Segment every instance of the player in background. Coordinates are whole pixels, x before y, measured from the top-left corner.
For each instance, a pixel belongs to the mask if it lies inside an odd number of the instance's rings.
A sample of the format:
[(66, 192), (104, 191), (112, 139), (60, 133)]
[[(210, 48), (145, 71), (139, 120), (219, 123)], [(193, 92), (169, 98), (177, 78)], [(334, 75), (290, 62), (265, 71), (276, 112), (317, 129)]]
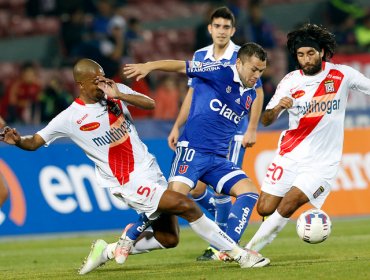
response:
[(339, 167), (342, 154), (345, 110), (348, 96), (350, 90), (370, 95), (370, 80), (356, 70), (346, 65), (334, 64), (328, 61), (334, 54), (336, 46), (335, 36), (323, 27), (312, 24), (305, 24), (300, 28), (291, 32), (287, 36), (287, 45), (289, 52), (298, 64), (299, 69), (291, 72), (283, 78), (262, 116), (262, 123), (267, 126), (274, 122), (283, 111), (287, 109), (289, 116), (289, 129), (282, 132), (278, 145), (277, 153), (268, 169), (262, 185), (260, 197), (257, 206), (258, 213), (263, 216), (271, 215), (260, 227), (246, 247), (258, 251), (271, 242), (284, 227), (293, 213), (301, 206), (309, 202), (316, 208), (321, 208), (330, 191)]
[[(230, 255), (242, 268), (266, 266), (269, 260), (239, 247), (234, 241), (218, 228), (216, 224), (205, 216), (193, 200), (178, 192), (167, 189), (167, 183), (155, 159), (148, 151), (146, 146), (139, 138), (127, 107), (130, 104), (145, 109), (154, 109), (154, 102), (151, 98), (136, 92), (122, 84), (117, 84), (113, 81), (104, 77), (104, 72), (100, 65), (89, 59), (82, 59), (77, 62), (73, 70), (75, 82), (79, 85), (80, 95), (68, 108), (60, 113), (44, 128), (33, 135), (25, 136), (20, 136), (15, 128), (5, 127), (1, 135), (3, 141), (24, 150), (33, 151), (62, 137), (68, 137), (78, 145), (95, 164), (98, 184), (109, 189), (112, 194), (140, 213), (145, 213), (150, 220), (155, 220), (152, 224), (153, 232), (146, 232), (146, 238), (139, 239), (135, 245), (136, 252), (141, 253), (156, 249), (176, 247), (179, 239), (178, 224), (175, 214), (187, 220), (194, 231), (208, 242), (219, 247)], [(114, 257), (114, 248), (110, 247), (104, 240), (97, 240), (93, 245), (90, 253), (80, 270), (79, 274), (86, 274)]]
[[(135, 77), (139, 79), (144, 77), (150, 72), (156, 70), (185, 73), (191, 78), (197, 78), (188, 119), (182, 134), (177, 142), (176, 152), (173, 159), (171, 172), (169, 180), (170, 188), (187, 195), (195, 186), (199, 180), (208, 184), (218, 193), (234, 196), (236, 200), (231, 209), (226, 233), (236, 242), (238, 242), (246, 227), (255, 204), (258, 198), (256, 186), (236, 164), (228, 160), (229, 142), (234, 136), (243, 117), (247, 116), (256, 97), (255, 84), (262, 74), (266, 67), (267, 54), (261, 46), (253, 43), (247, 43), (240, 48), (237, 55), (236, 64), (232, 64), (228, 61), (218, 61), (210, 62), (166, 60), (150, 62), (143, 64), (129, 64), (124, 67), (124, 73), (129, 78)], [(130, 251), (128, 242), (123, 242), (122, 249), (126, 254)], [(122, 238), (129, 241), (133, 239), (124, 232)]]
[[(220, 61), (235, 64), (238, 51), (240, 47), (234, 44), (231, 38), (235, 32), (235, 18), (232, 12), (226, 7), (220, 7), (213, 11), (209, 20), (208, 31), (211, 35), (213, 44), (195, 51), (193, 58), (194, 61), (209, 62)], [(257, 79), (256, 87), (257, 96), (253, 103), (251, 111), (249, 125), (247, 117), (243, 118), (240, 123), (235, 136), (231, 139), (228, 157), (232, 162), (241, 168), (245, 150), (245, 147), (251, 147), (255, 144), (258, 124), (262, 109), (263, 101), (263, 92), (261, 80)], [(218, 194), (208, 189), (205, 183), (198, 181), (196, 186), (190, 193), (195, 201), (215, 217), (216, 224), (224, 231), (226, 231), (228, 219), (232, 204), (230, 195)], [(182, 105), (178, 116), (168, 137), (168, 144), (172, 150), (176, 150), (176, 146), (180, 133), (180, 128), (186, 123), (189, 113), (193, 97), (193, 92), (197, 82), (198, 78), (190, 78), (188, 83), (189, 89)], [(198, 261), (218, 260), (218, 251), (214, 248), (208, 247), (202, 255), (197, 258)]]
[[(1, 209), (2, 206), (8, 198), (9, 194), (8, 190), (5, 185), (4, 179), (2, 177), (0, 172), (0, 223), (1, 225), (5, 218), (5, 216)], [(6, 124), (6, 123), (2, 117), (0, 115), (0, 129), (4, 128)], [(1, 135), (0, 137), (0, 141), (2, 139)]]

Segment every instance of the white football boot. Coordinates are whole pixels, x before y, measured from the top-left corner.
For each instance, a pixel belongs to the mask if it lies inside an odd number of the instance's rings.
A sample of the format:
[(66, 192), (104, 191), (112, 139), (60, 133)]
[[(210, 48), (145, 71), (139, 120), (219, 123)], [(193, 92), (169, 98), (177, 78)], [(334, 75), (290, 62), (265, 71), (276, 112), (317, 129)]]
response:
[(130, 252), (134, 244), (135, 240), (131, 240), (130, 238), (126, 236), (126, 231), (134, 225), (131, 223), (126, 226), (118, 242), (117, 243), (114, 254), (116, 262), (119, 264), (124, 264), (127, 259)]
[(264, 257), (260, 254), (259, 253), (252, 250), (246, 249), (244, 249), (241, 255), (235, 258), (234, 260), (239, 263), (240, 267), (243, 268), (252, 268), (263, 267), (269, 265), (270, 261), (269, 259)]
[(92, 243), (91, 249), (89, 254), (87, 258), (86, 258), (78, 272), (81, 275), (86, 274), (90, 272), (100, 266), (105, 264), (108, 260), (108, 259), (103, 256), (104, 249), (106, 248), (108, 244), (103, 240), (102, 239), (98, 239)]

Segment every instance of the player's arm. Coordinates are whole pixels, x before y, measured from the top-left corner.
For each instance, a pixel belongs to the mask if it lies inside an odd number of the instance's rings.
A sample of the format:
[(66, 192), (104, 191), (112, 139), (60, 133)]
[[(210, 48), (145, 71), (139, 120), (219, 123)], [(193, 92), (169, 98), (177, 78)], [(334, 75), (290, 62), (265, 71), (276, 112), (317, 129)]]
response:
[(247, 130), (246, 131), (243, 137), (243, 139), (242, 143), (243, 147), (251, 147), (256, 143), (257, 133), (258, 124), (259, 122), (262, 110), (264, 97), (264, 94), (262, 86), (256, 89), (257, 96), (253, 103), (251, 109), (250, 117)]
[(189, 114), (191, 103), (192, 103), (193, 89), (192, 87), (189, 87), (187, 94), (181, 106), (180, 111), (176, 120), (168, 137), (168, 144), (171, 149), (175, 151), (180, 132), (180, 128), (184, 125), (187, 120)]
[(5, 127), (3, 131), (0, 135), (0, 140), (8, 144), (17, 146), (18, 147), (24, 150), (32, 151), (36, 150), (40, 147), (45, 144), (44, 140), (41, 136), (37, 134), (25, 136), (21, 136), (17, 131), (15, 128)]
[(96, 78), (96, 82), (98, 86), (107, 96), (111, 98), (118, 99), (134, 106), (138, 107), (142, 109), (154, 109), (155, 105), (155, 101), (151, 98), (145, 95), (134, 91), (130, 88), (126, 86), (121, 90), (117, 87), (117, 84), (112, 80), (101, 76)]
[(123, 69), (123, 71), (124, 75), (128, 77), (126, 78), (131, 78), (136, 77), (136, 80), (139, 80), (145, 77), (146, 75), (155, 70), (159, 70), (169, 72), (187, 73), (186, 72), (186, 63), (185, 61), (175, 60), (160, 60), (158, 61), (154, 61), (141, 64), (126, 64)]
[(264, 111), (262, 115), (261, 121), (264, 126), (267, 126), (271, 124), (276, 120), (279, 115), (283, 110), (291, 108), (293, 104), (293, 100), (291, 98), (287, 97), (282, 97), (279, 102), (274, 108), (270, 109)]

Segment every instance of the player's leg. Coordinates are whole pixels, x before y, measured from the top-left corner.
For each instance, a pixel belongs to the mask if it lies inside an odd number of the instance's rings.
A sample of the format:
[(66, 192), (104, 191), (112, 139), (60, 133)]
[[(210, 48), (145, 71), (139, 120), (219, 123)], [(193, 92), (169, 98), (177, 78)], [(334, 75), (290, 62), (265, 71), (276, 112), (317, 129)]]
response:
[(215, 200), (213, 191), (210, 190), (204, 182), (198, 181), (195, 188), (190, 191), (190, 193), (195, 202), (196, 202), (206, 210), (214, 217), (215, 217)]
[(227, 229), (226, 233), (236, 242), (238, 242), (247, 226), (253, 209), (257, 201), (258, 196), (256, 187), (250, 179), (248, 179), (244, 171), (239, 168), (233, 163), (224, 158), (218, 157), (214, 160), (215, 163), (214, 168), (206, 173), (201, 179), (211, 184), (215, 189), (217, 193), (221, 192), (230, 196), (230, 195), (235, 197), (235, 201), (230, 210), (227, 223)]
[[(285, 195), (283, 198), (262, 192), (259, 205), (256, 207), (260, 215), (270, 215), (269, 218), (262, 223), (258, 230), (246, 246), (246, 248), (259, 251), (274, 240), (279, 232), (283, 229), (289, 220), (290, 216), (301, 206), (309, 201), (306, 195), (299, 189), (293, 186)], [(274, 207), (277, 210), (272, 211)]]

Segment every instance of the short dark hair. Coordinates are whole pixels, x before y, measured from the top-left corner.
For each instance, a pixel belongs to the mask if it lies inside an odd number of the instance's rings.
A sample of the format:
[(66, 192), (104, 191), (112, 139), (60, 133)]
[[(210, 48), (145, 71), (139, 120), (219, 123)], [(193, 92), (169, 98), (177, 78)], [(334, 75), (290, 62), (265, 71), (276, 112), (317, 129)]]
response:
[(242, 45), (238, 52), (237, 57), (243, 61), (244, 61), (246, 57), (250, 57), (255, 56), (262, 61), (266, 61), (267, 57), (267, 53), (264, 49), (263, 47), (256, 43), (252, 42), (249, 42)]
[(235, 27), (235, 17), (231, 10), (225, 6), (223, 6), (214, 10), (211, 15), (209, 23), (212, 24), (213, 20), (216, 18), (223, 18), (231, 21), (232, 26)]
[(325, 27), (310, 23), (306, 23), (300, 28), (290, 32), (287, 36), (287, 47), (289, 52), (294, 59), (297, 60), (296, 53), (297, 55), (297, 46), (302, 45), (302, 42), (309, 41), (314, 41), (319, 45), (320, 50), (324, 50), (323, 60), (326, 61), (333, 57), (337, 46), (334, 34), (328, 31)]

